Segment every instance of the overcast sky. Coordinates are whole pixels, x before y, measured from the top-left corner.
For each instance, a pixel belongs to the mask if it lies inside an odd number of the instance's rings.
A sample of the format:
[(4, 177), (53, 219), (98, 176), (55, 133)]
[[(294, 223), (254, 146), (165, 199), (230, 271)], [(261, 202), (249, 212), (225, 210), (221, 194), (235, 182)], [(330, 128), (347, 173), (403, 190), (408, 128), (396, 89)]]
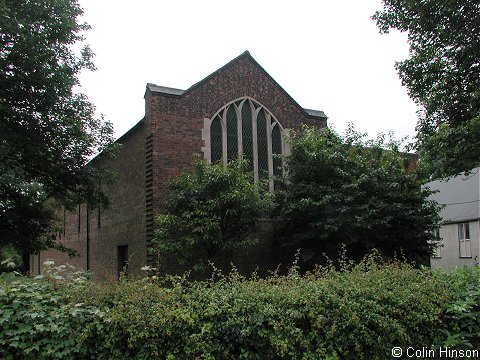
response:
[(377, 10), (381, 9), (381, 0), (306, 0), (288, 1), (244, 0), (240, 2), (224, 0), (139, 0), (135, 1), (105, 0), (79, 0), (85, 12), (83, 19), (93, 27), (86, 34), (86, 43), (90, 44), (95, 54), (94, 62), (98, 71), (81, 73), (82, 90), (114, 126), (117, 137), (123, 134), (144, 116), (144, 93), (147, 82), (169, 87), (185, 89), (204, 78), (247, 49), (260, 64), (302, 107), (324, 111), (329, 118), (329, 124), (342, 133), (350, 121), (357, 129), (373, 137), (379, 132), (393, 131), (397, 138), (415, 135), (416, 108), (399, 79), (394, 67), (394, 62), (408, 57), (406, 34), (395, 33), (380, 35), (374, 21), (369, 18)]

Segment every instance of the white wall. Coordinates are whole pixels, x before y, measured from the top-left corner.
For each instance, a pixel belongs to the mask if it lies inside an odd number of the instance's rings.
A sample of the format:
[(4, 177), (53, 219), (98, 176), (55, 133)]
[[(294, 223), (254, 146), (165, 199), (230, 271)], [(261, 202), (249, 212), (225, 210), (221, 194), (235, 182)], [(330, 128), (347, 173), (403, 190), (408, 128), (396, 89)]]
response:
[(432, 268), (450, 268), (456, 266), (472, 266), (479, 263), (480, 259), (480, 220), (468, 221), (470, 229), (471, 258), (460, 258), (458, 232), (458, 223), (445, 224), (440, 230), (440, 237), (442, 240), (443, 247), (439, 249), (440, 258), (431, 258), (431, 264)]

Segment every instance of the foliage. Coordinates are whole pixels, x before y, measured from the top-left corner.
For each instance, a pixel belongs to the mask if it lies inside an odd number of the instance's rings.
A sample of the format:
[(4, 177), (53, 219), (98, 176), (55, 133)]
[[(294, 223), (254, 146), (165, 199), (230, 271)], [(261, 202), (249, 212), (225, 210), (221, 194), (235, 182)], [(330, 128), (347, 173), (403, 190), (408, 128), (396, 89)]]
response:
[[(193, 163), (193, 170), (184, 172), (171, 182), (169, 200), (167, 206), (167, 213), (158, 216), (157, 221), (158, 228), (156, 232), (154, 242), (155, 250), (162, 254), (175, 254), (180, 261), (193, 260), (199, 267), (204, 267), (206, 261), (213, 261), (222, 252), (247, 246), (255, 242), (253, 231), (257, 219), (267, 213), (270, 200), (269, 195), (262, 186), (253, 182), (253, 175), (247, 171), (246, 163), (239, 159), (230, 163), (226, 167), (221, 164), (210, 164), (197, 158)], [(206, 259), (202, 259), (198, 254), (205, 251)]]
[(0, 272), (5, 271), (10, 271), (17, 268), (21, 267), (22, 263), (22, 257), (12, 245), (8, 244), (0, 247)]
[(91, 273), (81, 270), (76, 270), (76, 268), (69, 264), (55, 265), (54, 261), (48, 260), (43, 263), (43, 269), (42, 274), (36, 276), (35, 279), (45, 279), (49, 283), (55, 288), (62, 284), (82, 283), (86, 281), (91, 278)]
[(102, 318), (103, 313), (96, 308), (85, 306), (81, 303), (74, 304), (69, 302), (66, 296), (60, 291), (54, 289), (48, 282), (2, 275), (0, 281), (0, 357), (7, 360), (28, 359), (38, 358), (43, 359), (54, 359), (79, 358), (89, 350), (83, 346), (81, 334), (89, 325)]
[(480, 6), (477, 0), (428, 0), (424, 1), (406, 0), (383, 0), (383, 10), (375, 13), (372, 18), (376, 21), (381, 33), (388, 33), (390, 29), (396, 29), (408, 33), (408, 40), (410, 47), (410, 58), (395, 64), (403, 84), (407, 86), (410, 97), (424, 109), (420, 114), (417, 130), (418, 146), (421, 156), (431, 167), (431, 171), (434, 177), (444, 177), (470, 170), (480, 165), (480, 52)]
[(339, 271), (332, 265), (317, 268), (314, 272), (299, 276), (296, 264), (285, 277), (275, 274), (265, 279), (254, 277), (247, 279), (234, 272), (227, 276), (217, 273), (209, 281), (189, 282), (183, 276), (134, 280), (122, 278), (119, 283), (100, 283), (69, 281), (62, 269), (56, 270), (54, 264), (46, 264), (55, 274), (63, 278), (57, 282), (0, 275), (0, 357), (7, 359), (45, 359), (64, 358), (87, 359), (250, 359), (385, 359), (391, 357), (391, 348), (395, 346), (420, 348), (434, 346), (468, 349), (478, 349), (479, 340), (478, 303), (479, 268), (457, 269), (450, 273), (398, 263), (381, 263), (377, 257), (371, 256), (358, 263), (342, 260)]
[(180, 277), (170, 280), (170, 287), (162, 287), (159, 283), (146, 280), (121, 282), (116, 286), (93, 285), (71, 295), (73, 301), (84, 302), (89, 306), (100, 308), (108, 307), (107, 322), (103, 322), (101, 332), (92, 327), (91, 332), (86, 338), (86, 345), (98, 359), (287, 359), (384, 359), (390, 356), (391, 348), (400, 344), (420, 347), (431, 342), (441, 324), (441, 316), (451, 296), (446, 283), (442, 278), (433, 276), (430, 270), (420, 270), (401, 264), (377, 265), (370, 259), (356, 266), (347, 263), (341, 272), (331, 268), (320, 268), (312, 274), (300, 276), (294, 267), (287, 276), (274, 275), (267, 279), (245, 279), (235, 273), (225, 277), (217, 274), (216, 280), (191, 283)]
[(437, 339), (438, 346), (462, 349), (480, 349), (480, 266), (456, 269), (454, 272), (440, 272), (438, 275), (446, 278), (453, 293), (453, 299), (448, 305), (444, 318), (445, 327), (440, 330)]
[(86, 166), (93, 155), (107, 148), (112, 141), (112, 128), (109, 123), (94, 117), (94, 107), (83, 94), (75, 93), (74, 88), (79, 85), (78, 75), (81, 70), (94, 68), (91, 62), (92, 52), (88, 47), (84, 47), (79, 54), (73, 49), (83, 41), (82, 32), (89, 27), (77, 20), (82, 12), (77, 0), (0, 0), (0, 7), (0, 152), (0, 244), (9, 243), (29, 253), (51, 246), (52, 239), (40, 236), (51, 231), (55, 208), (45, 200), (49, 197), (55, 198), (68, 207), (83, 201), (93, 204), (106, 204), (106, 198), (98, 186), (102, 174), (92, 166)]
[(348, 257), (359, 259), (376, 248), (384, 255), (391, 258), (396, 256), (420, 263), (427, 260), (436, 240), (433, 232), (439, 225), (438, 205), (427, 198), (432, 192), (422, 186), (422, 175), (411, 169), (412, 157), (399, 151), (399, 143), (382, 135), (375, 140), (366, 140), (351, 127), (343, 137), (331, 130), (305, 127), (300, 134), (293, 134), (291, 140), (292, 154), (286, 158), (288, 181), (277, 197), (280, 208), (279, 234), (285, 241), (297, 243), (306, 255), (319, 262), (323, 252), (335, 259), (341, 247), (346, 246)]

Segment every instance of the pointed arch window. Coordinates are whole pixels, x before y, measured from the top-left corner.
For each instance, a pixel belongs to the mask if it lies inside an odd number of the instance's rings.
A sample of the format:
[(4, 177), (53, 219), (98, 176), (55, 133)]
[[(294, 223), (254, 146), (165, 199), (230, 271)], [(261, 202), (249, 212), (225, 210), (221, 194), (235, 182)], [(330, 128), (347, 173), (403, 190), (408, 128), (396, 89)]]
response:
[[(204, 139), (205, 143), (204, 151), (206, 159), (212, 162), (221, 161), (225, 164), (241, 154), (249, 163), (254, 173), (255, 180), (281, 175), (283, 170), (280, 155), (285, 154), (282, 138), (283, 127), (268, 109), (253, 99), (246, 97), (234, 101), (226, 105), (221, 109), (210, 119), (205, 119)], [(270, 187), (274, 187), (272, 181)]]

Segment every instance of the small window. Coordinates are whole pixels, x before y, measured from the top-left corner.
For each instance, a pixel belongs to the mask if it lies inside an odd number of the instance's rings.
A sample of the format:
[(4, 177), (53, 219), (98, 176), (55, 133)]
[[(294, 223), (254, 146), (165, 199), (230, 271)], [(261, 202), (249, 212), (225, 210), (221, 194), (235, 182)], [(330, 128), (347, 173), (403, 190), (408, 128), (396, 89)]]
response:
[(79, 203), (78, 208), (78, 233), (82, 232), (81, 231), (81, 206)]
[(128, 245), (117, 246), (117, 269), (118, 276), (119, 278), (122, 273), (128, 276)]
[(470, 258), (472, 257), (471, 252), (471, 245), (470, 234), (469, 223), (459, 223), (458, 226), (459, 249), (459, 257), (462, 258)]
[(63, 213), (63, 224), (60, 232), (64, 237), (66, 234), (66, 210), (64, 206)]

